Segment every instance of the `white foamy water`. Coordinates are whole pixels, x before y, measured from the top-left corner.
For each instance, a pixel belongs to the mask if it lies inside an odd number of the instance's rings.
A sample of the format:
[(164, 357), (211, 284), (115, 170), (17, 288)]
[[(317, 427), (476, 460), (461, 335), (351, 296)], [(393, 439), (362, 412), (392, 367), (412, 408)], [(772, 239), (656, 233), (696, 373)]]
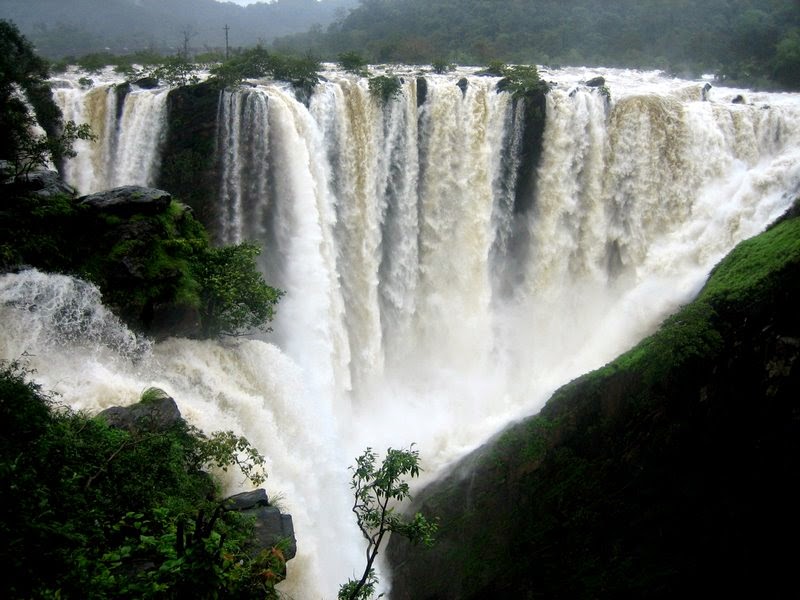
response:
[[(598, 72), (573, 69), (544, 73), (557, 84), (548, 97), (542, 157), (531, 197), (522, 197), (515, 173), (525, 168), (520, 106), (493, 88), (498, 80), (469, 74), (426, 75), (426, 100), (418, 106), (419, 81), (406, 72), (400, 96), (383, 107), (370, 97), (366, 81), (331, 71), (305, 107), (282, 85), (265, 84), (222, 94), (218, 125), (221, 220), (213, 225), (224, 242), (251, 240), (263, 245), (262, 267), (269, 281), (286, 290), (270, 339), (229, 342), (166, 341), (153, 347), (120, 345), (130, 332), (96, 334), (77, 348), (73, 345), (84, 333), (65, 336), (57, 309), (51, 319), (11, 294), (28, 277), (45, 297), (66, 297), (65, 280), (33, 273), (3, 276), (3, 315), (2, 358), (31, 354), (41, 380), (77, 407), (92, 409), (133, 401), (150, 384), (167, 389), (193, 424), (208, 430), (235, 429), (249, 438), (270, 460), (269, 492), (280, 492), (295, 521), (299, 551), (281, 588), (296, 599), (334, 598), (339, 583), (363, 569), (361, 538), (350, 513), (347, 467), (366, 445), (381, 449), (417, 443), (428, 478), (512, 420), (537, 412), (555, 388), (622, 353), (696, 292), (712, 266), (739, 241), (759, 232), (789, 206), (800, 190), (800, 96), (713, 88), (703, 102), (703, 83), (667, 79), (656, 73), (604, 70), (611, 100), (580, 83)], [(140, 107), (162, 115), (163, 90), (127, 96), (120, 119), (109, 87), (65, 90), (59, 99), (69, 118), (90, 118), (101, 141), (70, 164), (70, 182), (87, 192), (110, 184), (116, 173), (154, 173), (165, 117), (153, 118), (137, 140), (123, 135)], [(463, 75), (469, 82), (464, 92), (455, 84)], [(741, 93), (748, 104), (731, 103)]]

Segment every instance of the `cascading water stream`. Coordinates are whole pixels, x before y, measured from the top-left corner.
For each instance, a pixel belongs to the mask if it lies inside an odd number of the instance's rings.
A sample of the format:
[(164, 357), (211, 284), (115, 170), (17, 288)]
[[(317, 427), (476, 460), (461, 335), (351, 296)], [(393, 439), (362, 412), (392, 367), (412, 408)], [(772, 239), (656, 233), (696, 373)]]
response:
[(161, 157), (160, 152), (166, 131), (166, 104), (168, 89), (148, 90), (132, 89), (126, 93), (118, 110), (118, 97), (122, 92), (115, 84), (102, 84), (87, 91), (78, 86), (62, 85), (54, 89), (54, 98), (61, 108), (64, 120), (90, 124), (97, 141), (78, 140), (75, 145), (77, 156), (65, 163), (65, 177), (81, 193), (88, 194), (124, 185), (152, 185), (158, 172)]
[[(225, 242), (253, 241), (263, 246), (261, 266), (270, 282), (287, 291), (274, 324), (273, 345), (263, 341), (201, 342), (175, 339), (133, 350), (112, 341), (131, 337), (119, 324), (74, 348), (85, 332), (42, 299), (87, 293), (71, 280), (32, 272), (2, 277), (3, 320), (2, 359), (28, 352), (42, 382), (81, 409), (134, 401), (143, 388), (156, 384), (172, 394), (191, 423), (208, 430), (234, 429), (246, 435), (269, 459), (269, 490), (281, 492), (297, 529), (298, 551), (282, 589), (297, 599), (333, 597), (338, 585), (362, 566), (361, 538), (349, 514), (346, 466), (365, 448), (418, 444), (428, 478), (512, 420), (536, 411), (556, 387), (627, 349), (697, 291), (711, 267), (739, 241), (757, 233), (787, 208), (800, 189), (800, 97), (789, 94), (751, 95), (752, 104), (731, 104), (739, 90), (712, 89), (711, 101), (702, 101), (702, 84), (668, 80), (655, 73), (606, 71), (613, 99), (579, 84), (591, 75), (585, 70), (564, 70), (545, 75), (558, 83), (548, 96), (545, 132), (533, 199), (515, 206), (523, 137), (522, 104), (495, 90), (496, 79), (460, 74), (426, 76), (425, 101), (419, 105), (416, 76), (405, 77), (400, 95), (384, 106), (371, 97), (365, 80), (331, 71), (305, 107), (283, 85), (263, 84), (221, 94), (218, 122), (221, 221), (213, 224)], [(63, 87), (55, 93), (68, 119), (91, 122), (100, 140), (67, 165), (69, 181), (85, 193), (113, 185), (153, 182), (165, 125), (164, 90), (128, 93), (118, 118), (115, 88), (100, 86), (89, 91)], [(152, 123), (143, 126), (135, 115), (147, 106)], [(41, 290), (35, 301), (18, 291), (24, 286)], [(455, 83), (465, 75), (469, 83), (464, 91)]]

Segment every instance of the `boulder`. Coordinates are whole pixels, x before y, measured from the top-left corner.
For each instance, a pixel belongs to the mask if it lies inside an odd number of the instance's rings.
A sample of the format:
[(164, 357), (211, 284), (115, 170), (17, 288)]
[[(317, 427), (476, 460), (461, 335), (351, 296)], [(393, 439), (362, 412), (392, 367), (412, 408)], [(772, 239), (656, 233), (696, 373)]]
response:
[(151, 216), (160, 214), (166, 211), (171, 201), (170, 193), (159, 189), (137, 186), (125, 186), (81, 197), (78, 203), (96, 210), (120, 216), (145, 215)]
[(165, 431), (184, 422), (176, 403), (174, 399), (165, 394), (160, 397), (151, 401), (141, 402), (125, 407), (111, 407), (98, 414), (110, 427), (133, 432), (147, 431), (152, 432)]
[(224, 502), (225, 509), (230, 511), (234, 510), (239, 511), (260, 507), (264, 507), (269, 506), (269, 502), (267, 494), (264, 489), (259, 489), (249, 492), (244, 492), (228, 497)]
[(744, 96), (740, 95), (736, 95), (732, 100), (731, 102), (734, 104), (745, 104), (746, 100)]
[(297, 547), (291, 515), (284, 514), (276, 507), (270, 506), (265, 489), (259, 489), (251, 492), (245, 492), (227, 498), (223, 504), (224, 508), (229, 511), (237, 511), (242, 515), (255, 518), (253, 540), (254, 545), (253, 553), (257, 554), (264, 550), (268, 550), (283, 540), (288, 540), (289, 544), (284, 553), (284, 558), (288, 561), (296, 555)]
[(468, 80), (465, 78), (461, 78), (457, 83), (456, 85), (461, 89), (462, 93), (462, 94), (466, 94), (466, 92), (468, 85)]
[(29, 194), (41, 197), (48, 197), (60, 195), (65, 195), (73, 198), (76, 194), (76, 190), (71, 186), (63, 181), (56, 171), (45, 169), (36, 169), (26, 174), (18, 175), (14, 180), (14, 185), (17, 189)]
[(712, 86), (710, 83), (706, 83), (703, 87), (701, 93), (701, 97), (703, 101), (707, 101), (709, 98), (709, 93), (712, 88)]
[(600, 76), (592, 78), (585, 82), (585, 85), (589, 87), (602, 87), (606, 84), (604, 77)]
[(153, 77), (143, 77), (133, 82), (133, 84), (143, 89), (153, 89), (158, 87), (159, 83), (158, 79)]
[[(281, 513), (280, 509), (270, 505), (266, 491), (263, 488), (227, 497), (222, 503), (222, 508), (227, 511), (236, 511), (245, 516), (254, 518), (254, 532), (251, 540), (253, 556), (272, 548), (279, 542), (286, 540), (288, 545), (284, 552), (284, 558), (288, 561), (296, 555), (297, 545), (291, 515)], [(125, 407), (110, 407), (97, 415), (111, 427), (131, 432), (155, 432), (166, 431), (177, 425), (186, 424), (173, 398), (162, 392), (154, 398)], [(209, 494), (213, 488), (209, 481)]]

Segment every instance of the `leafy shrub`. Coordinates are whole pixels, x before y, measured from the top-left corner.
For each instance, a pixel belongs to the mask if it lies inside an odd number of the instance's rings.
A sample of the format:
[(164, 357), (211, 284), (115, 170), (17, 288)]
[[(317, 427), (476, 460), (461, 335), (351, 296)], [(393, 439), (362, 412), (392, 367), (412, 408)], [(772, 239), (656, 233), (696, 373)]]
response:
[(193, 270), (201, 288), (201, 302), (200, 311), (203, 330), (206, 336), (211, 337), (222, 335), (238, 335), (246, 333), (251, 329), (268, 329), (267, 324), (273, 317), (275, 306), (284, 292), (267, 285), (255, 267), (255, 258), (261, 250), (253, 244), (243, 243), (238, 245), (207, 249), (201, 253), (199, 261), (194, 263)]
[(244, 79), (259, 78), (270, 76), (277, 80), (289, 82), (297, 89), (308, 94), (312, 91), (319, 81), (319, 72), (321, 66), (318, 60), (308, 55), (303, 57), (284, 55), (271, 52), (259, 45), (253, 48), (241, 52), (222, 64), (211, 69), (212, 75), (224, 85), (229, 86), (239, 85)]
[(455, 65), (445, 60), (441, 59), (437, 59), (432, 61), (431, 65), (434, 72), (438, 74), (442, 74), (451, 71), (455, 70)]
[(341, 68), (347, 72), (365, 77), (369, 75), (368, 62), (362, 55), (354, 51), (351, 51), (338, 54), (338, 63)]
[(368, 85), (370, 93), (373, 97), (385, 104), (391, 100), (399, 97), (402, 88), (402, 84), (398, 76), (391, 76), (381, 75), (369, 79)]
[(498, 89), (509, 92), (516, 98), (544, 94), (549, 91), (549, 85), (540, 78), (538, 71), (535, 65), (515, 65), (511, 66), (502, 66), (501, 73), (504, 78), (498, 85)]
[(244, 465), (258, 481), (263, 459), (244, 439), (227, 432), (207, 436), (181, 423), (165, 431), (144, 430), (133, 432), (110, 428), (104, 421), (68, 410), (30, 381), (20, 365), (4, 363), (0, 365), (0, 488), (3, 500), (0, 510), (0, 559), (7, 568), (0, 589), (4, 598), (275, 598), (274, 585), (283, 578), (286, 563), (280, 546), (251, 557), (252, 523), (238, 514), (224, 511), (204, 469), (208, 464)]
[(167, 58), (150, 72), (149, 76), (155, 78), (172, 87), (194, 84), (199, 82), (199, 78), (196, 71), (196, 66), (181, 55), (176, 55)]
[(92, 53), (84, 55), (76, 59), (77, 66), (88, 73), (95, 74), (99, 74), (106, 66), (114, 65), (116, 61), (116, 57), (110, 53), (106, 52), (99, 53)]

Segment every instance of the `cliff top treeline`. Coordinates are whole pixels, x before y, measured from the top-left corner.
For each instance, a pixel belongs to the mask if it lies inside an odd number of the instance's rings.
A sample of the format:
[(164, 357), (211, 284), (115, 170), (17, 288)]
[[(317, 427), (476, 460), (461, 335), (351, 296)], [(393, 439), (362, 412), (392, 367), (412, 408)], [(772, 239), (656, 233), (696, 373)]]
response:
[(557, 391), (539, 414), (514, 425), (456, 465), (453, 470), (417, 495), (413, 509), (440, 516), (440, 536), (435, 549), (409, 549), (394, 540), (390, 545), (394, 599), (551, 598), (676, 598), (697, 595), (778, 598), (793, 584), (794, 570), (790, 548), (800, 531), (797, 511), (800, 465), (800, 250), (799, 201), (788, 215), (761, 235), (741, 243), (716, 267), (696, 300), (666, 320), (660, 330), (604, 368), (581, 377)]
[(463, 64), (484, 64), (493, 59), (509, 62), (554, 65), (595, 65), (666, 69), (679, 74), (717, 73), (722, 79), (744, 81), (752, 85), (772, 81), (791, 88), (800, 88), (800, 4), (793, 0), (582, 0), (574, 3), (555, 0), (436, 0), (360, 0), (360, 6), (343, 19), (331, 24), (325, 33), (313, 32), (280, 40), (277, 47), (310, 50), (326, 57), (353, 50), (364, 53), (373, 62), (427, 63), (438, 59)]
[(714, 72), (720, 80), (753, 87), (800, 89), (800, 5), (794, 0), (586, 0), (571, 2), (548, 0), (436, 0), (283, 0), (244, 7), (212, 0), (116, 0), (109, 2), (82, 0), (68, 4), (47, 0), (34, 3), (8, 0), (2, 16), (17, 23), (42, 54), (53, 60), (100, 52), (116, 54), (143, 53), (223, 56), (226, 42), (224, 26), (228, 24), (231, 50), (267, 43), (277, 50), (334, 62), (343, 53), (359, 52), (368, 62), (443, 63), (482, 65), (495, 61), (523, 64), (609, 66), (662, 69), (684, 77)]

